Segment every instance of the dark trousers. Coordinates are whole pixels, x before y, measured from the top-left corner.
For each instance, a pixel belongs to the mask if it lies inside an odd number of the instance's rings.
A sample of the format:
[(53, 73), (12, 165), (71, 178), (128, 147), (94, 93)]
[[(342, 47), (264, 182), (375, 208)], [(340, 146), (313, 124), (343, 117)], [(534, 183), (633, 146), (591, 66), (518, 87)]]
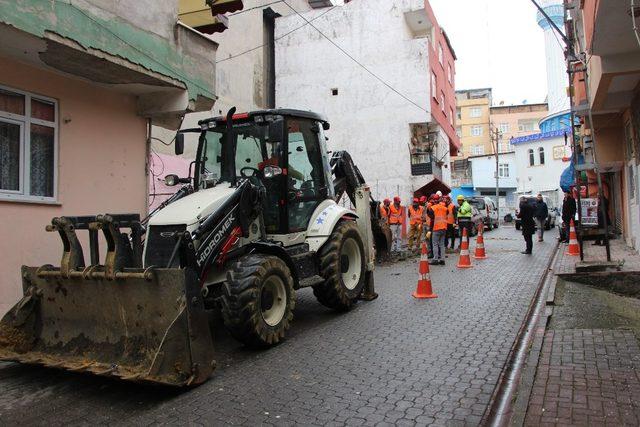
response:
[(448, 224), (445, 239), (445, 248), (449, 247), (454, 250), (455, 242), (455, 228), (453, 224)]
[(523, 236), (525, 240), (526, 246), (526, 252), (530, 253), (532, 252), (533, 244), (533, 238), (532, 240), (533, 233), (524, 233)]
[(565, 235), (564, 236), (564, 241), (568, 242), (570, 238), (570, 221), (564, 220), (563, 218), (563, 226)]
[(459, 224), (458, 222), (459, 228), (460, 237), (459, 240), (459, 247), (460, 247), (462, 243), (463, 233), (463, 229), (467, 229), (467, 236), (470, 237), (473, 226), (472, 222), (469, 220), (459, 220)]

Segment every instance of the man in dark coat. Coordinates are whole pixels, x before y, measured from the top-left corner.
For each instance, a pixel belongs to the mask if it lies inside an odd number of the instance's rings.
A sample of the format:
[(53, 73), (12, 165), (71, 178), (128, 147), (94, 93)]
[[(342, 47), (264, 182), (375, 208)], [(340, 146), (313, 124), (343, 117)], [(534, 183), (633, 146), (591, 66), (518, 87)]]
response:
[[(611, 226), (611, 219), (609, 213), (609, 201), (604, 194), (600, 200), (603, 204), (606, 217), (606, 222), (608, 227)], [(604, 229), (604, 221), (605, 217), (603, 217), (602, 212), (599, 204), (598, 206), (598, 228)], [(604, 245), (603, 241), (604, 237), (598, 237), (592, 245), (600, 245), (598, 246)], [(609, 230), (604, 230), (605, 234)]]
[(534, 210), (534, 217), (535, 223), (537, 227), (538, 238), (538, 242), (542, 242), (546, 223), (546, 220), (549, 215), (548, 208), (547, 204), (545, 203), (541, 194), (538, 194), (536, 200)]
[(535, 208), (525, 197), (521, 197), (519, 207), (518, 217), (521, 219), (521, 224), (522, 232), (524, 239), (526, 243), (526, 250), (520, 253), (527, 254), (532, 254), (533, 242), (532, 237), (535, 232), (535, 223), (534, 219), (535, 213)]
[(569, 239), (570, 229), (570, 221), (575, 218), (577, 210), (576, 201), (572, 196), (570, 192), (565, 192), (562, 208), (562, 217), (564, 232), (563, 239), (561, 239), (561, 242), (568, 243)]

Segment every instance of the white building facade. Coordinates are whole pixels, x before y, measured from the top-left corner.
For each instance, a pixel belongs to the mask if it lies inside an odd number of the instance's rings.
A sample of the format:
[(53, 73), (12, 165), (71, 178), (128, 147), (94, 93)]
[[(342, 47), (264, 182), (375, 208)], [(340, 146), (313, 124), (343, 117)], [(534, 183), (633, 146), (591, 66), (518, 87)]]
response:
[[(405, 203), (409, 201), (415, 191), (437, 178), (448, 185), (450, 180), (449, 159), (449, 138), (431, 118), (431, 77), (428, 48), (430, 25), (423, 0), (372, 0), (350, 2), (323, 15), (323, 10), (309, 11), (303, 15), (317, 28), (330, 38), (330, 42), (310, 25), (294, 30), (301, 25), (296, 15), (276, 19), (276, 39), (292, 31), (290, 35), (276, 42), (276, 106), (307, 109), (326, 115), (331, 125), (328, 144), (330, 150), (348, 150), (371, 187), (374, 197), (379, 199), (400, 195)], [(418, 140), (430, 146), (432, 150), (424, 152), (418, 168), (411, 160), (411, 155), (417, 156), (413, 146)], [(334, 42), (355, 59), (351, 59), (337, 48)], [(379, 79), (371, 75), (367, 70), (375, 74)]]
[[(518, 166), (516, 160), (516, 156), (515, 152), (499, 153), (498, 165), (499, 195), (500, 193), (499, 204), (501, 214), (514, 211), (516, 205), (516, 199), (515, 194), (517, 187)], [(491, 197), (495, 202), (496, 186), (496, 158), (494, 153), (493, 155), (471, 156), (468, 159), (471, 165), (472, 175), (473, 189), (478, 195)]]
[(549, 197), (554, 201), (556, 206), (560, 204), (563, 198), (560, 186), (560, 178), (565, 169), (569, 166), (570, 152), (569, 144), (571, 140), (569, 135), (565, 140), (565, 134), (569, 130), (559, 130), (511, 139), (515, 151), (517, 174), (517, 194), (534, 194), (541, 193)]

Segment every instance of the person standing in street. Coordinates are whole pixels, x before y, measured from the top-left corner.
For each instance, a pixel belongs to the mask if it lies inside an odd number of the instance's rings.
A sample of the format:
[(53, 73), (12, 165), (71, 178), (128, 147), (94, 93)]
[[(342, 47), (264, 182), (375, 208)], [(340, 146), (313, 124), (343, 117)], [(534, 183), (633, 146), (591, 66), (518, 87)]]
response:
[(384, 221), (388, 223), (389, 222), (390, 208), (391, 200), (387, 198), (385, 198), (382, 205), (380, 205), (380, 213), (381, 217)]
[(562, 237), (561, 242), (565, 243), (569, 242), (570, 227), (570, 223), (573, 218), (574, 220), (577, 210), (576, 203), (570, 192), (565, 192), (564, 197), (562, 208), (562, 217), (564, 233)]
[(445, 237), (447, 229), (447, 214), (448, 210), (440, 196), (436, 195), (428, 214), (431, 219), (431, 239), (433, 243), (434, 253), (434, 258), (430, 265), (445, 265)]
[(445, 249), (453, 251), (455, 246), (455, 231), (457, 208), (452, 202), (451, 198), (448, 195), (444, 197), (445, 205), (447, 209), (447, 230), (445, 238)]
[(520, 200), (518, 216), (521, 220), (521, 226), (522, 232), (526, 245), (526, 250), (520, 253), (525, 254), (532, 254), (533, 243), (533, 239), (532, 237), (535, 232), (535, 223), (534, 219), (535, 213), (535, 209), (533, 205), (527, 201), (526, 197), (522, 197)]
[(412, 205), (408, 208), (410, 230), (409, 228), (408, 249), (410, 253), (415, 251), (417, 252), (420, 248), (422, 237), (422, 232), (424, 208), (420, 204), (418, 198), (414, 198)]
[(544, 231), (546, 220), (549, 215), (548, 208), (547, 204), (545, 203), (541, 194), (539, 193), (536, 199), (534, 216), (535, 222), (537, 229), (538, 238), (538, 242), (543, 242)]
[(463, 229), (467, 229), (467, 236), (471, 236), (472, 229), (473, 225), (472, 220), (472, 209), (470, 204), (465, 199), (463, 195), (459, 195), (457, 198), (458, 206), (457, 215), (458, 227), (460, 236), (458, 249), (462, 246), (463, 233)]
[(391, 252), (396, 254), (401, 252), (402, 248), (402, 225), (404, 221), (404, 209), (401, 203), (400, 197), (396, 196), (393, 201), (393, 204), (390, 205), (389, 222), (392, 234), (392, 245)]

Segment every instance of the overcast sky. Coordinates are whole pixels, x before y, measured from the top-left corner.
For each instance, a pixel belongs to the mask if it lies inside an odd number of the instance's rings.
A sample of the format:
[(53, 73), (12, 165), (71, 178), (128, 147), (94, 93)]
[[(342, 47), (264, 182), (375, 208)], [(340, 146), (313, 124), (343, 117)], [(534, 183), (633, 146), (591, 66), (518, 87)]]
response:
[(525, 100), (529, 103), (544, 102), (547, 92), (544, 40), (543, 31), (536, 23), (536, 9), (530, 0), (429, 0), (440, 24), (448, 34), (458, 59), (456, 63), (456, 90), (464, 89), (492, 87), (494, 104), (498, 104), (503, 101), (507, 104), (519, 104)]

